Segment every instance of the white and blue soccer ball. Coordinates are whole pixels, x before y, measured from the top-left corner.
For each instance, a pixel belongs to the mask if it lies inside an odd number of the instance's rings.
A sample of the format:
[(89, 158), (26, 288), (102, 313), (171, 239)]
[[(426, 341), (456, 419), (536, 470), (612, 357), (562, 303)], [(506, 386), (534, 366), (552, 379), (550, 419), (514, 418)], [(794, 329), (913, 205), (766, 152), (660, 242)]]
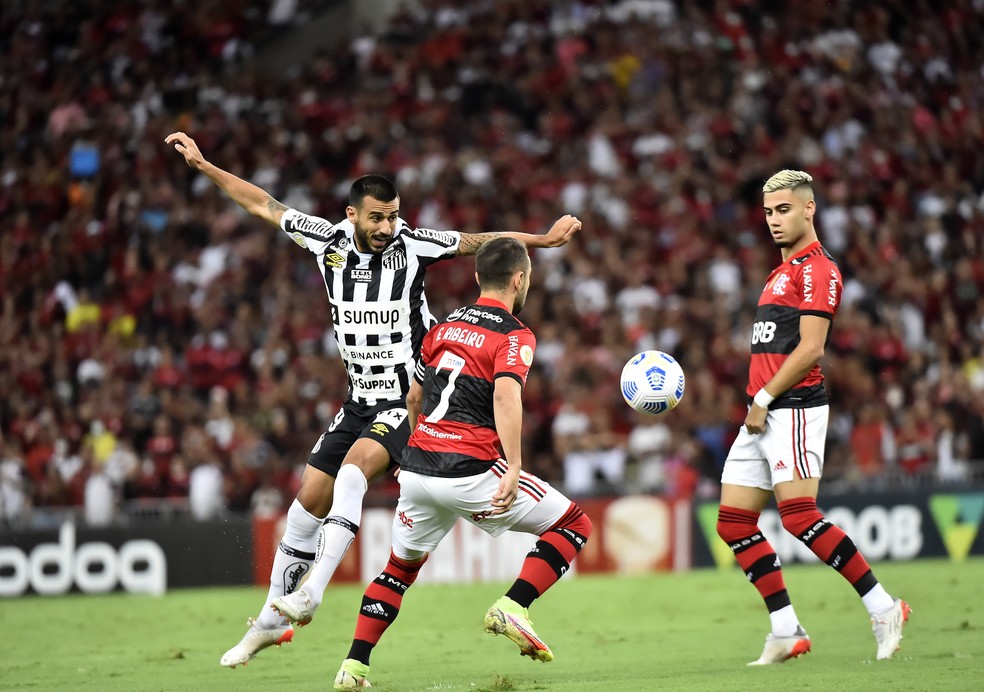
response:
[(676, 407), (684, 395), (685, 387), (685, 374), (677, 360), (666, 353), (656, 350), (648, 350), (637, 354), (628, 361), (623, 368), (620, 381), (623, 398), (632, 408), (641, 413), (654, 415), (664, 413)]

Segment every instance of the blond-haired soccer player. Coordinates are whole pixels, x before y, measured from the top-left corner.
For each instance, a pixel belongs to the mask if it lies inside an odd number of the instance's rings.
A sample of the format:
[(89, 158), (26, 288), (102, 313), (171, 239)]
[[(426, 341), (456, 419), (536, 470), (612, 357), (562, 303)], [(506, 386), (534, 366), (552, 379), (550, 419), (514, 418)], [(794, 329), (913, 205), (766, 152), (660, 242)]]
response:
[(810, 651), (811, 643), (795, 612), (785, 586), (779, 558), (758, 527), (759, 514), (774, 494), (783, 526), (853, 585), (871, 618), (879, 659), (889, 659), (899, 649), (903, 624), (911, 613), (907, 603), (886, 593), (852, 540), (818, 510), (816, 500), (823, 467), (829, 408), (819, 365), (841, 297), (842, 281), (838, 267), (819, 242), (814, 224), (816, 208), (811, 176), (803, 171), (782, 170), (767, 180), (763, 188), (765, 214), (770, 233), (784, 260), (769, 276), (759, 300), (751, 341), (748, 390), (749, 412), (724, 464), (717, 532), (732, 549), (741, 568), (766, 602), (772, 627), (760, 657), (748, 665), (777, 664)]

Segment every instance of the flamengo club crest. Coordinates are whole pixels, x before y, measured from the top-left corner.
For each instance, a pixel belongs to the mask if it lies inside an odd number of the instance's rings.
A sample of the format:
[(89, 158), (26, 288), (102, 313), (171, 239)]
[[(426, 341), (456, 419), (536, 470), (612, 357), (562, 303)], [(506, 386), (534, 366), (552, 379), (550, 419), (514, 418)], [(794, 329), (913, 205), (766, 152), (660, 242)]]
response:
[(789, 282), (789, 276), (785, 274), (781, 274), (776, 278), (772, 288), (773, 295), (778, 295), (780, 296), (785, 294), (786, 288)]

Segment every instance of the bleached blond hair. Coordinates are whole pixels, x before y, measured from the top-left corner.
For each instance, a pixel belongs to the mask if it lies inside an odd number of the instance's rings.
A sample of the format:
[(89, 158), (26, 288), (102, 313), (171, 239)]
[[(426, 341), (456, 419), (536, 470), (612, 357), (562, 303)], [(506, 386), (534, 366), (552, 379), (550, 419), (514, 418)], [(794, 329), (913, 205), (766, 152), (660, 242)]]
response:
[(770, 193), (785, 189), (795, 192), (802, 190), (808, 192), (809, 199), (813, 197), (812, 176), (804, 171), (784, 169), (771, 176), (765, 183), (762, 188), (764, 193)]

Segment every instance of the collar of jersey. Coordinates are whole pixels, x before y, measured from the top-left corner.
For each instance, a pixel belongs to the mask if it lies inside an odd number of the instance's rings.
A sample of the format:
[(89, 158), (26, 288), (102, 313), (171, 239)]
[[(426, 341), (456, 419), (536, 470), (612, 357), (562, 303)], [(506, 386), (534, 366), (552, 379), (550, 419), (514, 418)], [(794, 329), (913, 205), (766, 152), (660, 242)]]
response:
[[(348, 239), (351, 250), (364, 257), (371, 257), (374, 253), (367, 253), (359, 251), (354, 240), (355, 225), (347, 218), (339, 222), (338, 226), (343, 230)], [(397, 226), (394, 233), (390, 246), (395, 240), (408, 225), (402, 218), (398, 218)]]
[(797, 259), (804, 257), (812, 252), (812, 251), (821, 246), (820, 240), (817, 240), (812, 243), (786, 260), (783, 264), (787, 264)]
[(497, 307), (509, 312), (507, 308), (504, 304), (497, 300), (485, 297), (479, 297), (475, 304), (488, 307)]

